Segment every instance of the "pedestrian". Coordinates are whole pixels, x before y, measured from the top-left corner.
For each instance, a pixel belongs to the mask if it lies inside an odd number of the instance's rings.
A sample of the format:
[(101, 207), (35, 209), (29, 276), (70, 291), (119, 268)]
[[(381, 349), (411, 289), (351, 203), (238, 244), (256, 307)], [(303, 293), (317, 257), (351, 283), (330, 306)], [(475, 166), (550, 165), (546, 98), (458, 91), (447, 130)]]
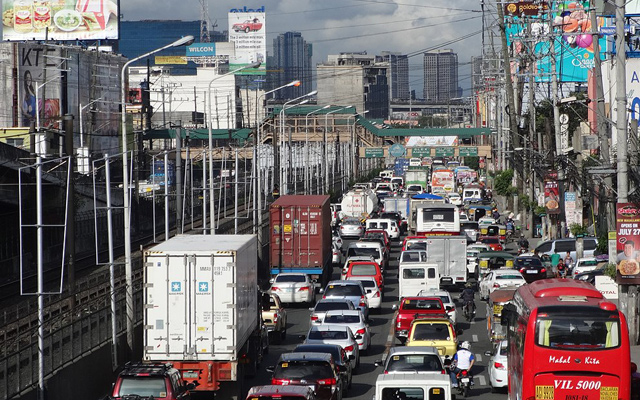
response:
[(567, 251), (564, 259), (564, 263), (567, 268), (571, 268), (572, 264), (573, 266), (574, 261), (569, 251)]
[(556, 252), (554, 252), (551, 256), (551, 263), (553, 267), (556, 267), (558, 264), (561, 258), (561, 256)]
[(563, 260), (561, 259), (560, 259), (556, 267), (556, 278), (566, 278), (567, 268), (565, 265)]

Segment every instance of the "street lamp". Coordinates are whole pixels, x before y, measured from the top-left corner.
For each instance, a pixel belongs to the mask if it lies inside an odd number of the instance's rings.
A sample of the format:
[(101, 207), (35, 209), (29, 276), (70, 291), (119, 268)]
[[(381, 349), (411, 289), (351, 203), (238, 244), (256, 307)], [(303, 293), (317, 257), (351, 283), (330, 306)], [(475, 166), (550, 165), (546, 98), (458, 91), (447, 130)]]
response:
[(308, 131), (309, 121), (308, 123), (309, 116), (316, 113), (331, 107), (331, 105), (327, 105), (323, 107), (310, 112), (306, 114), (305, 119), (305, 193), (310, 194), (310, 187), (311, 189), (310, 180), (311, 180), (309, 163), (310, 165), (309, 154)]
[(356, 121), (362, 116), (370, 112), (370, 110), (366, 110), (361, 113), (355, 113), (347, 117), (347, 121), (352, 117), (354, 118), (354, 122), (352, 126), (351, 138), (352, 152), (353, 152), (352, 157), (352, 162), (350, 168), (350, 172), (353, 177), (354, 181), (357, 179), (356, 171), (357, 169), (357, 160), (358, 156), (357, 151), (357, 134), (355, 126)]
[[(215, 235), (215, 217), (214, 186), (213, 163), (213, 143), (212, 128), (213, 122), (211, 104), (211, 87), (214, 81), (224, 77), (249, 68), (258, 68), (261, 64), (259, 61), (251, 64), (238, 68), (217, 76), (210, 80), (207, 93), (208, 95), (207, 102), (208, 100), (208, 135), (209, 157), (209, 203), (211, 227), (210, 234)], [(203, 219), (203, 233), (206, 233), (206, 220)], [(203, 201), (206, 205), (206, 191), (204, 191), (204, 196)], [(230, 129), (229, 125), (227, 128)]]
[(323, 158), (325, 177), (325, 194), (329, 193), (329, 174), (328, 153), (327, 138), (328, 126), (328, 118), (329, 114), (333, 114), (341, 111), (347, 109), (354, 108), (353, 104), (348, 106), (344, 107), (325, 113), (325, 127), (323, 140), (324, 146), (324, 160)]
[(121, 126), (123, 162), (122, 161), (123, 185), (124, 238), (125, 257), (124, 259), (126, 279), (126, 301), (127, 323), (127, 342), (131, 350), (133, 350), (134, 335), (134, 314), (131, 251), (130, 203), (129, 190), (129, 175), (126, 120), (126, 88), (125, 73), (129, 65), (139, 60), (169, 48), (182, 46), (190, 44), (194, 41), (194, 37), (189, 35), (175, 41), (167, 45), (149, 52), (130, 60), (123, 65), (121, 72)]

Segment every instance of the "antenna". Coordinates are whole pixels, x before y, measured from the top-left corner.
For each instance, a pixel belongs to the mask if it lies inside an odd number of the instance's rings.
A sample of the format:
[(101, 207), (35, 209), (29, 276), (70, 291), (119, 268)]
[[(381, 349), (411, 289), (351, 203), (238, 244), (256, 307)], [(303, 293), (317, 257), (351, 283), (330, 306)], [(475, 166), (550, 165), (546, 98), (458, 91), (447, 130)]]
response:
[(210, 39), (209, 30), (207, 20), (208, 22), (208, 0), (200, 0), (201, 7), (200, 30), (200, 43), (209, 43)]

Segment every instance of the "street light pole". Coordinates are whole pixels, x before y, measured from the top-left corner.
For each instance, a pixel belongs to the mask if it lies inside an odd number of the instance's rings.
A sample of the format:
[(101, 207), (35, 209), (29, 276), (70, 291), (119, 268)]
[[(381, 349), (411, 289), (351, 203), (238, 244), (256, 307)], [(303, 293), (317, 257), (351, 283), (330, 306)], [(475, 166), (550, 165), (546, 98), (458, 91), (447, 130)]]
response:
[(325, 113), (325, 127), (323, 140), (324, 152), (323, 164), (324, 168), (325, 178), (325, 194), (329, 194), (329, 174), (328, 151), (328, 147), (327, 143), (328, 137), (328, 118), (329, 114), (333, 114), (346, 109), (353, 108), (353, 104), (348, 106), (344, 107)]
[(311, 194), (311, 189), (311, 177), (309, 163), (310, 165), (309, 153), (308, 130), (309, 121), (309, 116), (316, 113), (331, 107), (331, 104), (315, 110), (305, 115), (305, 169), (304, 167), (305, 173), (305, 194)]
[(123, 65), (121, 72), (121, 120), (122, 150), (123, 158), (122, 167), (123, 181), (124, 245), (125, 252), (124, 258), (126, 281), (127, 341), (130, 351), (134, 350), (133, 344), (134, 342), (134, 313), (133, 294), (131, 252), (131, 231), (130, 210), (128, 150), (126, 122), (126, 83), (125, 74), (128, 67), (132, 63), (169, 48), (187, 45), (194, 41), (194, 37), (189, 35), (175, 41), (163, 47), (156, 49), (130, 60)]

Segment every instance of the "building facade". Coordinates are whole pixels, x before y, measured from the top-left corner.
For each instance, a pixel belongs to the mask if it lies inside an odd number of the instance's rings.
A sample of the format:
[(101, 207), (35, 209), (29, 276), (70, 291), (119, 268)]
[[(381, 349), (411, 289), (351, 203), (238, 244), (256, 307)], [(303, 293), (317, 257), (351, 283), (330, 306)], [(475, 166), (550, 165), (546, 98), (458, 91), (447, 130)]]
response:
[(438, 50), (424, 53), (424, 99), (428, 102), (447, 102), (449, 99), (458, 97), (458, 55), (448, 48), (447, 50)]
[(389, 64), (389, 87), (391, 100), (409, 100), (410, 96), (409, 77), (409, 65), (408, 56), (403, 54), (386, 51), (384, 51), (375, 59), (379, 62), (385, 62)]
[(268, 78), (269, 86), (269, 90), (277, 88), (296, 80), (300, 80), (300, 85), (288, 87), (284, 88), (273, 93), (275, 99), (285, 100), (294, 99), (312, 91), (313, 74), (312, 63), (312, 44), (306, 42), (299, 32), (287, 32), (277, 36), (273, 41), (273, 56), (268, 58), (269, 65), (268, 68), (271, 72), (271, 76)]

